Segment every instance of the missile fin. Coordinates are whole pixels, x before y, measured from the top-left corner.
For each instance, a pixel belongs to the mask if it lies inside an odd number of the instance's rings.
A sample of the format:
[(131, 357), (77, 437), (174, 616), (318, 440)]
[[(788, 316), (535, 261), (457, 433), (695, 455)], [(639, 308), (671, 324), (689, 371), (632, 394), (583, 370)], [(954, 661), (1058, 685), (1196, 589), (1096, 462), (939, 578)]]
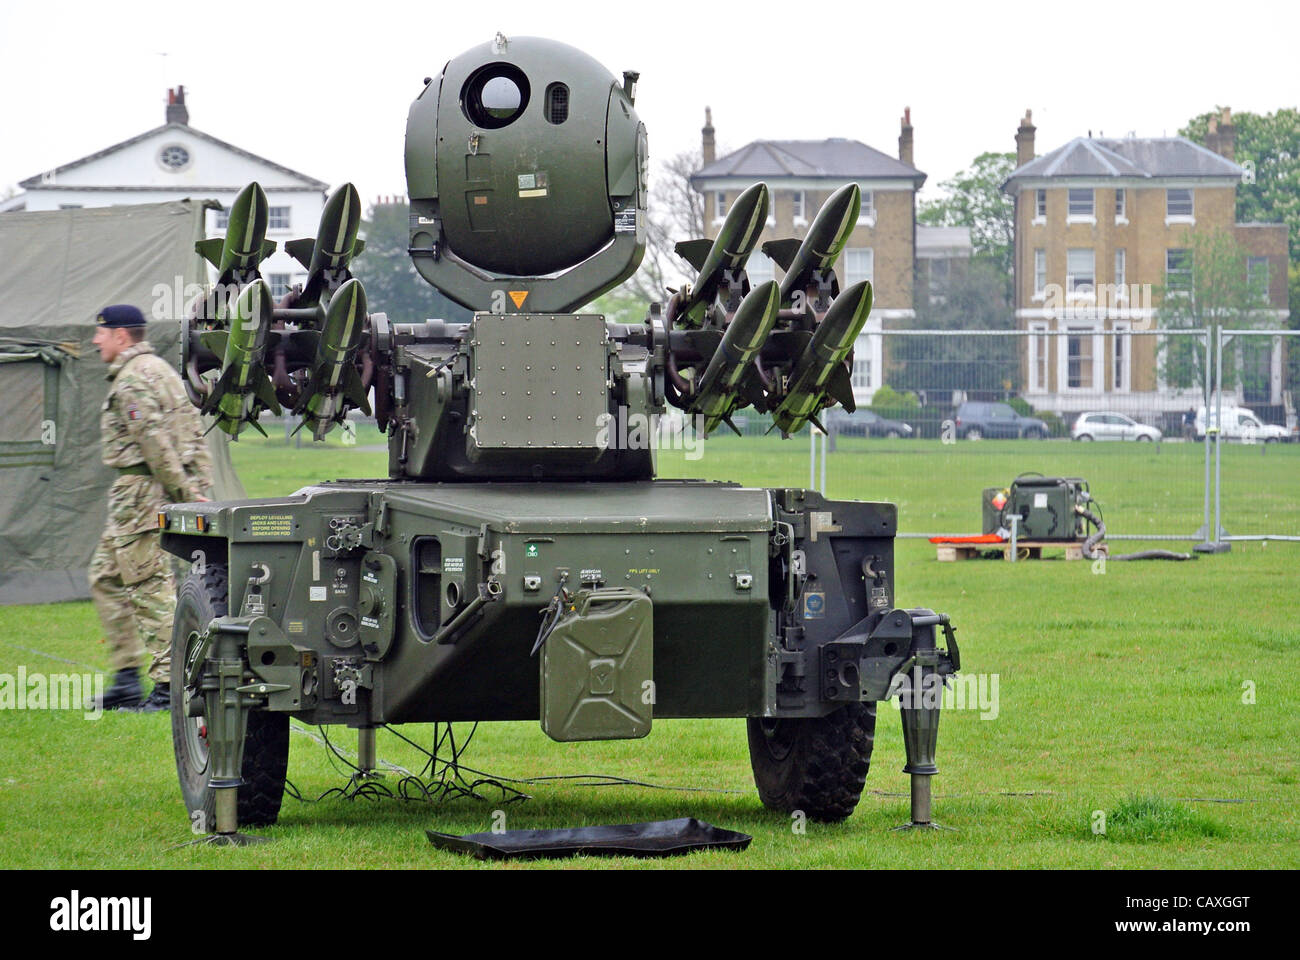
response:
[(829, 432), (814, 413), (808, 413), (805, 418), (825, 434), (829, 434)]
[[(210, 414), (215, 410), (233, 374), (233, 368), (223, 371), (214, 384), (208, 396), (200, 409), (200, 414)], [(222, 418), (218, 417), (218, 422)]]
[(312, 237), (303, 239), (293, 240), (285, 242), (285, 251), (305, 268), (309, 268), (315, 241)]
[(727, 414), (721, 418), (722, 422), (726, 424), (738, 436), (743, 436), (742, 432), (733, 422), (731, 414)]
[(856, 403), (853, 393), (850, 373), (845, 363), (840, 363), (833, 369), (825, 387), (826, 393), (837, 401), (849, 412), (854, 412), (856, 408)]
[(713, 241), (706, 239), (679, 241), (674, 247), (674, 251), (691, 265), (697, 272), (701, 270), (713, 245)]
[(225, 353), (229, 334), (225, 331), (206, 331), (201, 333), (199, 339), (203, 346), (219, 358), (223, 358)]
[(307, 382), (300, 390), (296, 401), (291, 411), (294, 414), (304, 414), (307, 410), (307, 406), (309, 402), (317, 392), (319, 385), (318, 371), (313, 370), (309, 376)]
[(800, 246), (802, 241), (796, 238), (788, 238), (768, 241), (762, 244), (761, 251), (780, 266), (783, 271), (789, 269)]
[(275, 252), (278, 248), (278, 242), (271, 240), (264, 240), (262, 246), (260, 260), (264, 260)]
[(356, 239), (352, 249), (352, 257), (355, 258), (361, 254), (365, 247), (365, 240), (361, 239)]
[(223, 238), (211, 238), (195, 242), (195, 251), (215, 267), (220, 265), (224, 242)]
[(354, 367), (349, 369), (345, 390), (345, 396), (353, 405), (360, 409), (367, 415), (371, 415), (371, 408), (359, 375)]
[[(277, 415), (282, 414), (282, 409), (275, 394), (274, 388), (269, 377), (262, 373), (258, 379), (255, 394), (265, 407)], [(251, 421), (256, 425), (256, 420)]]
[(267, 437), (267, 434), (265, 430), (255, 418), (247, 421), (250, 425), (260, 433), (263, 437)]

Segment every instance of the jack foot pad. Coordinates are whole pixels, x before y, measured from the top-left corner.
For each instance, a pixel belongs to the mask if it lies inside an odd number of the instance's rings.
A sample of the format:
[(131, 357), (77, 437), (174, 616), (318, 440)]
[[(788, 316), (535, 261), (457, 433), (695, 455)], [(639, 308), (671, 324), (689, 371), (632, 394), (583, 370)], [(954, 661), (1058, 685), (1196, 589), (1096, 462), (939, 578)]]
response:
[(958, 832), (955, 828), (945, 826), (932, 822), (921, 823), (917, 821), (891, 828), (891, 831), (928, 830)]
[(176, 849), (189, 846), (203, 846), (201, 845), (239, 847), (255, 845), (261, 843), (270, 842), (271, 838), (240, 833), (236, 832), (228, 834), (219, 833), (206, 835), (171, 848)]

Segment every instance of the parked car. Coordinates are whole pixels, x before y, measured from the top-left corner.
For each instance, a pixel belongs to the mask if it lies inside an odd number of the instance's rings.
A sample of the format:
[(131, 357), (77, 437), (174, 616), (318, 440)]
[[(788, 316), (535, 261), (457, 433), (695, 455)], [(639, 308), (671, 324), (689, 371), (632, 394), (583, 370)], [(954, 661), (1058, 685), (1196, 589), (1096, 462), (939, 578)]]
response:
[(1041, 439), (1049, 436), (1049, 429), (1046, 423), (1039, 419), (1018, 414), (1009, 404), (997, 402), (967, 402), (958, 407), (954, 420), (957, 437), (973, 440), (985, 438), (1018, 438)]
[(884, 418), (870, 410), (861, 409), (851, 412), (838, 407), (830, 411), (826, 424), (829, 430), (834, 431), (846, 436), (867, 436), (896, 438), (913, 436), (913, 427), (901, 421)]
[(1122, 414), (1107, 412), (1086, 412), (1079, 415), (1072, 426), (1071, 433), (1072, 438), (1079, 441), (1130, 440), (1151, 442), (1162, 440), (1162, 433), (1158, 428), (1139, 423)]
[[(1249, 408), (1225, 405), (1222, 408), (1222, 438), (1228, 440), (1240, 440), (1246, 442), (1278, 442), (1290, 439), (1290, 435), (1284, 426), (1263, 423)], [(1195, 420), (1196, 439), (1204, 440), (1206, 433), (1206, 407), (1197, 408)], [(1217, 407), (1211, 406), (1209, 413), (1209, 424), (1212, 429), (1216, 423)]]

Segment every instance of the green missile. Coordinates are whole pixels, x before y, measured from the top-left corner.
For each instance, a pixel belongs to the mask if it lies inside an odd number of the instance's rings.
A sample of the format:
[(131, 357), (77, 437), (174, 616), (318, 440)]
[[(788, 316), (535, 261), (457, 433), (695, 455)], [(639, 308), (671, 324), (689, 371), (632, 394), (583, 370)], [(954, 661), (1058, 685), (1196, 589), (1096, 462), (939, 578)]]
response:
[(329, 197), (322, 212), (316, 237), (286, 242), (285, 250), (308, 270), (308, 278), (295, 305), (304, 306), (319, 302), (322, 293), (334, 290), (351, 277), (348, 268), (350, 261), (362, 252), (366, 242), (357, 238), (362, 216), (361, 200), (353, 184), (345, 183)]
[(265, 355), (272, 335), (269, 329), (272, 318), (273, 305), (269, 284), (258, 277), (251, 282), (228, 309), (224, 306), (219, 317), (228, 329), (203, 332), (199, 337), (204, 346), (223, 359), (221, 372), (201, 410), (205, 414), (216, 414), (215, 426), (236, 438), (247, 423), (265, 435), (257, 419), (263, 409), (269, 409), (278, 415), (282, 411), (265, 368)]
[(800, 355), (790, 376), (788, 392), (773, 414), (774, 426), (787, 437), (810, 421), (822, 427), (815, 414), (826, 405), (828, 397), (852, 405), (852, 390), (848, 371), (843, 362), (853, 346), (867, 319), (873, 303), (873, 290), (870, 281), (860, 281), (837, 297)]
[(717, 295), (720, 284), (731, 275), (737, 274), (743, 267), (754, 248), (766, 221), (769, 202), (769, 192), (766, 184), (759, 182), (744, 190), (732, 205), (716, 238), (712, 241), (705, 239), (679, 242), (673, 249), (698, 271), (696, 282), (679, 307), (675, 323), (686, 326), (699, 326)]
[(720, 422), (728, 421), (732, 412), (749, 402), (739, 398), (740, 386), (754, 359), (773, 329), (779, 309), (779, 287), (775, 281), (768, 281), (751, 291), (741, 303), (699, 380), (695, 398), (688, 412), (705, 416), (704, 433), (707, 437)]
[(837, 189), (820, 208), (802, 241), (797, 239), (775, 240), (763, 244), (762, 250), (787, 272), (781, 282), (781, 303), (783, 307), (791, 307), (797, 294), (805, 290), (814, 279), (815, 274), (829, 271), (843, 249), (856, 225), (861, 207), (861, 190), (855, 182)]
[[(366, 321), (366, 296), (360, 280), (349, 279), (340, 286), (329, 302), (321, 332), (316, 338), (315, 354), (308, 382), (302, 391), (293, 412), (302, 415), (303, 419), (298, 429), (305, 425), (310, 427), (316, 440), (322, 439), (335, 423), (342, 423), (348, 408), (359, 407), (368, 415), (372, 412), (354, 362)], [(294, 338), (304, 337), (301, 331)]]
[(276, 242), (265, 239), (268, 223), (268, 207), (266, 195), (257, 182), (252, 182), (240, 191), (230, 208), (226, 236), (222, 238), (212, 238), (196, 242), (196, 251), (217, 268), (218, 276), (216, 282), (218, 286), (247, 283), (256, 276), (259, 264), (277, 248)]

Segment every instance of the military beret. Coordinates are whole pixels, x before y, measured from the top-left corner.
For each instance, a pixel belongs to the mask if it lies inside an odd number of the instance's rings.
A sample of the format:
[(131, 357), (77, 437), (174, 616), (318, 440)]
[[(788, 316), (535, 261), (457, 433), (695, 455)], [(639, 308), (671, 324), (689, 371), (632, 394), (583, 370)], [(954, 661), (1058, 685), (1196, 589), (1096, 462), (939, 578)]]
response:
[(103, 307), (96, 319), (97, 325), (112, 328), (141, 327), (146, 325), (146, 321), (141, 310), (131, 304), (118, 304)]

